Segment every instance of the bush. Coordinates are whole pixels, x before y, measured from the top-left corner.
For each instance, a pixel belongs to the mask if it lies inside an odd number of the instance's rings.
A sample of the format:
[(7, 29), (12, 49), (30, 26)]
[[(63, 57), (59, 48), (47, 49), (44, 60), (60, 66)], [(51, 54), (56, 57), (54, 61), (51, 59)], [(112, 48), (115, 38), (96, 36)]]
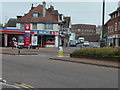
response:
[(76, 55), (85, 56), (98, 57), (120, 57), (120, 46), (119, 48), (105, 47), (103, 48), (88, 48), (77, 50), (76, 50), (71, 54)]

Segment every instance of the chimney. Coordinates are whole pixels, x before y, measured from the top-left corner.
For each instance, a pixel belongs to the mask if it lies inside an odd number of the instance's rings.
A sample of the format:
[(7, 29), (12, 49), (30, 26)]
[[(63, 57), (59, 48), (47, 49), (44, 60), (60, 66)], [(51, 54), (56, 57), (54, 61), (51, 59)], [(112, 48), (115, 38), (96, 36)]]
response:
[(31, 9), (33, 9), (34, 8), (32, 3)]
[(51, 5), (50, 4), (50, 8), (52, 12), (54, 11), (54, 7)]
[(43, 3), (43, 17), (47, 16), (46, 15), (46, 2), (45, 1), (41, 2)]

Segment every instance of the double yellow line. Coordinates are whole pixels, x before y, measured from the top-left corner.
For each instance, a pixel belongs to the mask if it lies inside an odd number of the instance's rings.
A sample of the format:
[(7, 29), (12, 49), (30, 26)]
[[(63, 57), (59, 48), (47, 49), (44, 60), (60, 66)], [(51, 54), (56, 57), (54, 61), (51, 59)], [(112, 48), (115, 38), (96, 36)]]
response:
[(38, 89), (34, 87), (27, 84), (22, 83), (20, 84), (14, 84), (17, 86), (28, 89), (29, 90), (38, 90)]
[(38, 89), (32, 86), (27, 84), (21, 83), (17, 84), (19, 83), (15, 84), (17, 83), (13, 84), (10, 84), (6, 82), (0, 82), (0, 84), (10, 85), (15, 87), (16, 85), (16, 87), (25, 88), (29, 90), (38, 90)]

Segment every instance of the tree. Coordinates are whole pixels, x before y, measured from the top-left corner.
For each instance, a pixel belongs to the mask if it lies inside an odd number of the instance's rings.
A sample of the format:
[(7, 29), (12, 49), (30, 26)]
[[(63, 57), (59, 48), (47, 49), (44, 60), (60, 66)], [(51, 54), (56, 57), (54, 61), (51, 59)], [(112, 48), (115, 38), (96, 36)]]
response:
[(0, 28), (4, 28), (2, 23), (1, 25), (0, 23)]

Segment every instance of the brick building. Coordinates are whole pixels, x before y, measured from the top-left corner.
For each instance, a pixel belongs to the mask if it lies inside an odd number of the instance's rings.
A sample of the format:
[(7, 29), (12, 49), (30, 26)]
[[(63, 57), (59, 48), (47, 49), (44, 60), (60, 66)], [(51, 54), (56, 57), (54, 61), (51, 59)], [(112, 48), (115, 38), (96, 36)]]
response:
[(116, 10), (110, 14), (108, 15), (110, 15), (110, 19), (107, 21), (106, 25), (107, 39), (107, 46), (112, 46), (119, 47), (120, 45), (120, 1), (117, 9), (118, 10)]
[(74, 24), (73, 26), (72, 24), (71, 31), (73, 33), (75, 33), (76, 37), (77, 40), (79, 37), (84, 37), (86, 41), (93, 42), (97, 42), (99, 39), (98, 34), (96, 34), (96, 25), (84, 24)]
[(58, 47), (58, 37), (60, 28), (61, 27), (57, 24), (61, 21), (59, 16), (61, 15), (59, 14), (57, 9), (56, 11), (53, 6), (49, 5), (51, 6), (48, 8), (46, 8), (46, 2), (41, 3), (44, 5), (39, 4), (38, 6), (34, 7), (32, 3), (32, 5), (31, 8), (28, 13), (27, 13), (22, 16), (17, 16), (17, 18), (15, 19), (9, 19), (9, 20), (5, 26), (5, 28), (2, 32), (4, 36), (3, 37), (3, 41), (4, 45), (2, 46), (8, 46), (12, 45), (10, 43), (12, 42), (13, 38), (16, 38), (17, 43), (20, 40), (18, 39), (23, 40), (23, 45), (24, 43), (24, 37), (25, 33), (24, 26), (25, 23), (29, 23), (30, 25), (30, 35), (31, 33), (30, 38), (32, 38), (34, 36), (38, 37), (37, 38), (37, 44), (42, 47)]

